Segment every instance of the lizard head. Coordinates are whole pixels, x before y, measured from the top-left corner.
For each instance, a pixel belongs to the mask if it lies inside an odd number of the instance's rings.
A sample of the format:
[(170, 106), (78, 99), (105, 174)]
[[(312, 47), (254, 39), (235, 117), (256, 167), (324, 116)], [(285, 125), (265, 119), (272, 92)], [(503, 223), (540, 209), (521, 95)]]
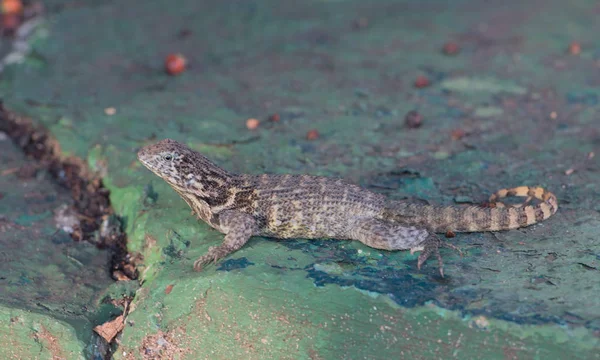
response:
[(164, 139), (154, 144), (146, 146), (140, 149), (137, 154), (139, 161), (147, 168), (172, 185), (179, 185), (185, 177), (184, 170), (185, 172), (186, 157), (189, 159), (192, 150), (185, 145), (174, 140), (168, 139)]
[(207, 195), (209, 188), (213, 188), (227, 180), (229, 175), (226, 171), (218, 167), (205, 157), (182, 143), (169, 139), (165, 139), (153, 144), (149, 145), (142, 148), (138, 151), (137, 156), (140, 162), (146, 167), (168, 183), (177, 190), (182, 191), (189, 191), (201, 195)]

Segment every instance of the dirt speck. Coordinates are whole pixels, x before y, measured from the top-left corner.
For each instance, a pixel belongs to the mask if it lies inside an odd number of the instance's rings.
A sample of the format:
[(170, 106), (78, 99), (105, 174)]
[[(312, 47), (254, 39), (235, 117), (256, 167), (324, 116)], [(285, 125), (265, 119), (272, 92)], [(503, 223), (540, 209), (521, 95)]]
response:
[(36, 332), (33, 336), (36, 341), (42, 343), (45, 348), (52, 354), (52, 359), (66, 359), (64, 352), (59, 343), (57, 338), (43, 326), (41, 326), (39, 331)]
[(170, 294), (174, 286), (173, 284), (169, 284), (165, 289), (165, 293), (166, 295)]
[(162, 359), (173, 359), (190, 353), (189, 349), (180, 347), (185, 331), (181, 328), (177, 328), (168, 332), (159, 331), (158, 333), (146, 336), (142, 341), (142, 344), (139, 349), (141, 355), (143, 359), (153, 360)]

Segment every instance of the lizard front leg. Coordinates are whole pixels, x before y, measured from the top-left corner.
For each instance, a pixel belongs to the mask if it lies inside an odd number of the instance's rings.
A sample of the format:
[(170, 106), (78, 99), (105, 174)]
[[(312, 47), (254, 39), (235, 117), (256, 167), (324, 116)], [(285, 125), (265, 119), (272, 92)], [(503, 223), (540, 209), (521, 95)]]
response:
[(201, 271), (203, 266), (212, 262), (215, 263), (220, 259), (240, 249), (249, 239), (255, 231), (257, 225), (255, 219), (249, 214), (237, 211), (230, 210), (220, 213), (218, 218), (219, 224), (219, 228), (226, 234), (223, 243), (218, 246), (210, 247), (207, 253), (196, 260), (193, 266), (195, 271)]

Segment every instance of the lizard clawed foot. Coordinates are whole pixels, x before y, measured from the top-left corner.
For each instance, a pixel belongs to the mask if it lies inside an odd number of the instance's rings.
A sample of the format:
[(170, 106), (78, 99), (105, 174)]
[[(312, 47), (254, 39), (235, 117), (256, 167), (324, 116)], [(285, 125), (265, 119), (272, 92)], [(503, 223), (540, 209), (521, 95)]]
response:
[[(420, 271), (421, 267), (425, 262), (432, 254), (435, 255), (438, 261), (439, 271), (441, 277), (444, 277), (443, 267), (443, 263), (441, 255), (439, 251), (439, 247), (448, 248), (457, 251), (461, 257), (463, 256), (462, 252), (458, 247), (440, 239), (436, 234), (430, 234), (422, 245), (418, 247), (415, 251), (422, 251), (418, 258), (417, 266)], [(411, 254), (413, 251), (411, 248)]]
[(214, 246), (209, 248), (207, 253), (199, 258), (194, 262), (193, 267), (195, 271), (201, 271), (205, 265), (207, 265), (211, 263), (216, 264), (218, 260), (228, 255), (232, 251), (228, 247), (222, 246)]

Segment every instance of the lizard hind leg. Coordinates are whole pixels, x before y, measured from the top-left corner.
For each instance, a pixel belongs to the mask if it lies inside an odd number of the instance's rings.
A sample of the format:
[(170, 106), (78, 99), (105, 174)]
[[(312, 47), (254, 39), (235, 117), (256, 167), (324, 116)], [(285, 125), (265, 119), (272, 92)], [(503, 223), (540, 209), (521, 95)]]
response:
[(375, 219), (361, 219), (353, 229), (351, 233), (352, 239), (357, 240), (370, 247), (385, 250), (410, 250), (411, 254), (417, 251), (421, 251), (417, 264), (419, 270), (423, 264), (431, 255), (435, 255), (438, 261), (440, 275), (444, 277), (443, 268), (443, 262), (439, 250), (440, 247), (449, 248), (461, 252), (457, 247), (447, 242), (440, 239), (433, 231), (429, 231), (422, 228), (403, 226), (383, 220)]
[(350, 232), (350, 239), (357, 240), (370, 247), (385, 250), (406, 250), (419, 247), (424, 242), (428, 235), (428, 231), (411, 226), (404, 226), (377, 219), (360, 219)]

